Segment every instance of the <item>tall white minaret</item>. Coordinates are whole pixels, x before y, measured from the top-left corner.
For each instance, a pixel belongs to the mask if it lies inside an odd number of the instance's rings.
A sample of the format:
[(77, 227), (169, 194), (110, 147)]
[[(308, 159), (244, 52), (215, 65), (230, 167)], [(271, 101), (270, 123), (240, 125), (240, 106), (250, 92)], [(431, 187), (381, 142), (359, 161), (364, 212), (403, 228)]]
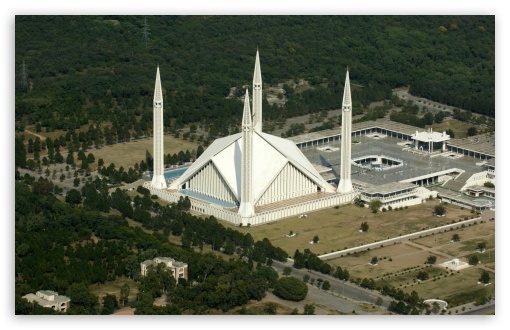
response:
[(352, 191), (351, 170), (351, 142), (352, 120), (352, 105), (349, 76), (349, 72), (347, 69), (342, 106), (342, 125), (340, 171), (340, 180), (338, 185), (337, 192), (342, 193), (347, 193)]
[(242, 124), (242, 160), (241, 167), (242, 165), (241, 175), (241, 197), (239, 211), (238, 213), (243, 217), (248, 217), (253, 216), (255, 212), (253, 203), (252, 176), (252, 161), (253, 129), (248, 90), (246, 90), (244, 105)]
[(255, 64), (254, 74), (253, 81), (253, 114), (254, 112), (253, 121), (253, 127), (255, 132), (262, 132), (262, 82), (259, 55), (258, 48), (257, 50)]
[(164, 175), (164, 159), (163, 136), (163, 99), (159, 69), (158, 65), (156, 76), (154, 96), (153, 107), (153, 137), (154, 141), (153, 164), (153, 175), (151, 183), (151, 187), (158, 189), (166, 189), (167, 187)]

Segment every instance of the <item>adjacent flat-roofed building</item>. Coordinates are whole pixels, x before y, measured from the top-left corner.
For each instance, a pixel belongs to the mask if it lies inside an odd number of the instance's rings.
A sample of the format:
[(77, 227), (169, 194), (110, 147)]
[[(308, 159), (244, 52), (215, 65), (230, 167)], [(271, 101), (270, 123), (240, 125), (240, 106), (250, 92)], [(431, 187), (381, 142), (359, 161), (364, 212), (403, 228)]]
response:
[(35, 302), (44, 307), (51, 308), (57, 311), (66, 312), (69, 307), (71, 302), (70, 298), (66, 296), (60, 295), (56, 292), (49, 290), (41, 290), (36, 292), (36, 294), (30, 293), (22, 297), (30, 302)]
[(496, 192), (494, 188), (487, 187), (479, 185), (474, 185), (466, 188), (467, 194), (475, 197), (484, 196), (488, 197), (495, 198), (495, 196)]
[(160, 263), (165, 264), (166, 268), (172, 270), (174, 277), (177, 283), (179, 278), (183, 278), (187, 280), (188, 278), (188, 266), (186, 263), (175, 261), (175, 259), (168, 257), (157, 257), (151, 260), (147, 260), (141, 263), (141, 275), (146, 276), (149, 270), (149, 266), (154, 266)]
[(353, 180), (353, 186), (357, 188), (360, 192), (360, 199), (368, 206), (373, 199), (379, 199), (382, 203), (381, 208), (391, 206), (393, 207), (408, 206), (419, 204), (431, 194), (434, 198), (437, 193), (415, 185), (411, 183), (395, 182), (385, 184), (376, 186), (356, 180)]

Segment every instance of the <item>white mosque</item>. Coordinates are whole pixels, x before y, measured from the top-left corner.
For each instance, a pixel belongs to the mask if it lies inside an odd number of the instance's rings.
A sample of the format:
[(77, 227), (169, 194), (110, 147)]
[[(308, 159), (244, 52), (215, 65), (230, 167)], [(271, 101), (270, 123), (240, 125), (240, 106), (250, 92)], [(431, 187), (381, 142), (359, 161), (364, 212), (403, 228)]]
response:
[(154, 97), (154, 169), (152, 181), (144, 184), (152, 193), (169, 202), (175, 202), (184, 196), (189, 196), (192, 210), (237, 224), (248, 225), (256, 225), (320, 209), (351, 202), (358, 195), (353, 190), (351, 179), (351, 113), (352, 107), (349, 76), (347, 71), (343, 97), (342, 136), (348, 137), (342, 140), (340, 172), (340, 181), (337, 189), (326, 182), (314, 167), (302, 153), (294, 142), (262, 132), (262, 82), (259, 55), (257, 50), (253, 82), (252, 110), (251, 112), (248, 89), (245, 94), (242, 122), (242, 132), (215, 140), (206, 150), (186, 171), (167, 186), (164, 176), (163, 152), (163, 102), (159, 66), (157, 70)]

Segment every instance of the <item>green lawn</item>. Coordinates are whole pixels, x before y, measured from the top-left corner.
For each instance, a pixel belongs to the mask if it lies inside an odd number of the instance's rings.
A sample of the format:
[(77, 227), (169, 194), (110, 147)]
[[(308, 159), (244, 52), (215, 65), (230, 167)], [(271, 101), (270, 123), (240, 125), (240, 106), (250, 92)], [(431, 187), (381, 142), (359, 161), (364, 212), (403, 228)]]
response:
[[(422, 204), (413, 206), (403, 210), (372, 213), (368, 208), (361, 208), (350, 204), (309, 213), (307, 218), (293, 217), (266, 224), (249, 228), (245, 227), (237, 227), (224, 222), (227, 226), (245, 233), (249, 232), (257, 241), (267, 237), (276, 246), (281, 247), (292, 256), (296, 249), (300, 250), (309, 249), (314, 253), (321, 254), (357, 246), (446, 224), (458, 219), (462, 216), (469, 216), (470, 212), (453, 205), (448, 205), (446, 217), (437, 217), (433, 215), (433, 209), (439, 203), (436, 199)], [(359, 228), (362, 222), (369, 223), (369, 232), (359, 232)], [(316, 234), (320, 240), (318, 244), (308, 244)], [(285, 237), (291, 231), (298, 234), (291, 238)]]

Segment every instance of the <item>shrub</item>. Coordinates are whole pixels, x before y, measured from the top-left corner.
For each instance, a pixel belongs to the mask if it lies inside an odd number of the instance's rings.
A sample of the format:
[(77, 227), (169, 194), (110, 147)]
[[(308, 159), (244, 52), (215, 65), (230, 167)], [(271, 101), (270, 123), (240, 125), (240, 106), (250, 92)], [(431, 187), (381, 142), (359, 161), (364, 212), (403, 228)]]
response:
[(469, 265), (477, 265), (479, 262), (479, 260), (477, 256), (475, 255), (474, 255), (470, 257), (469, 260)]
[(274, 288), (274, 294), (281, 298), (281, 299), (295, 301), (299, 301), (304, 300), (307, 294), (308, 290), (307, 285), (302, 281), (294, 277), (285, 277), (279, 279), (276, 284)]

